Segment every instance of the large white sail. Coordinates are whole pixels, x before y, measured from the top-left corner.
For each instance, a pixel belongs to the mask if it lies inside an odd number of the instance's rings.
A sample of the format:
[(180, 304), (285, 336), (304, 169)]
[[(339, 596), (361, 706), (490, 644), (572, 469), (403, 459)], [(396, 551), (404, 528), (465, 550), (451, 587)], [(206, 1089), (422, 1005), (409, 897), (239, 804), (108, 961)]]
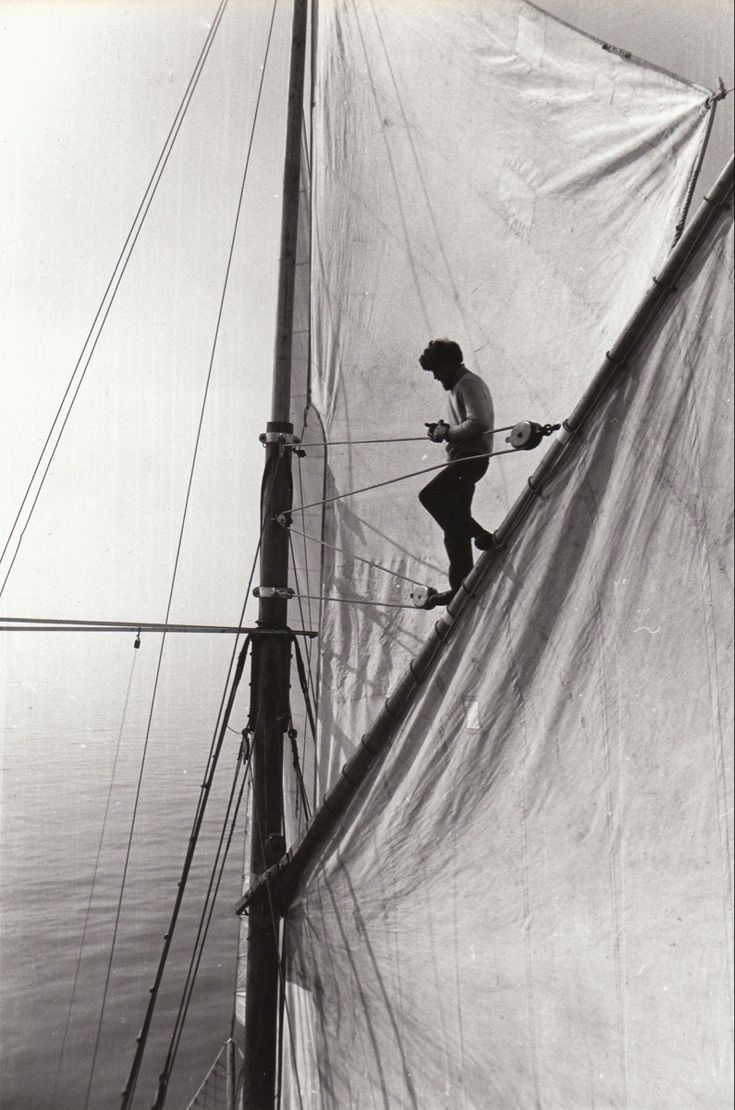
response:
[(314, 861), (286, 920), (286, 971), (296, 997), (284, 1025), (290, 1106), (412, 1108), (598, 1107), (655, 1110), (720, 1110), (730, 1099), (732, 1059), (732, 535), (731, 531), (733, 242), (731, 218), (724, 221), (681, 281), (671, 313), (654, 329), (565, 456), (521, 532), (467, 603), (445, 651), (438, 656), (391, 749)]
[[(320, 6), (313, 162), (313, 397), (332, 447), (328, 453), (326, 496), (336, 496), (443, 462), (445, 449), (427, 441), (345, 447), (342, 441), (424, 435), (424, 423), (445, 415), (445, 394), (417, 364), (428, 339), (447, 334), (461, 343), (468, 367), (484, 376), (494, 395), (497, 428), (525, 419), (553, 422), (564, 418), (670, 248), (709, 123), (708, 93), (600, 43), (519, 0), (410, 4), (337, 0)], [(446, 589), (446, 560), (438, 528), (416, 501), (430, 474), (326, 504), (325, 539), (340, 551), (324, 548), (323, 596), (338, 600), (325, 603), (322, 644), (322, 787), (329, 784), (381, 706), (392, 681), (432, 626), (430, 615), (392, 606), (410, 604), (411, 580)], [(492, 530), (512, 503), (532, 465), (527, 453), (494, 460), (476, 495), (477, 519)], [(505, 435), (495, 435), (495, 450), (506, 448)], [(388, 567), (389, 574), (351, 556)]]

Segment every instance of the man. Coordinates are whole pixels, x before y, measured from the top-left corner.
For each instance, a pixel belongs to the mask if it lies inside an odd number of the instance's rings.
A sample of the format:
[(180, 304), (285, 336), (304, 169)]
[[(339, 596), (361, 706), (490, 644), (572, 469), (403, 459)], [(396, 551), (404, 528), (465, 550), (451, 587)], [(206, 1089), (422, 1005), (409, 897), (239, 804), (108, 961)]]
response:
[(493, 402), (488, 387), (482, 379), (464, 366), (462, 351), (457, 343), (448, 339), (434, 339), (418, 360), (423, 369), (431, 373), (449, 394), (448, 401), (450, 424), (442, 421), (427, 426), (429, 438), (438, 443), (445, 442), (450, 463), (419, 494), (419, 500), (443, 530), (445, 547), (449, 558), (449, 590), (441, 593), (431, 592), (423, 607), (429, 609), (449, 603), (473, 565), (471, 540), (479, 550), (488, 550), (493, 544), (493, 536), (472, 518), (471, 506), (476, 484), (488, 469), (494, 422)]

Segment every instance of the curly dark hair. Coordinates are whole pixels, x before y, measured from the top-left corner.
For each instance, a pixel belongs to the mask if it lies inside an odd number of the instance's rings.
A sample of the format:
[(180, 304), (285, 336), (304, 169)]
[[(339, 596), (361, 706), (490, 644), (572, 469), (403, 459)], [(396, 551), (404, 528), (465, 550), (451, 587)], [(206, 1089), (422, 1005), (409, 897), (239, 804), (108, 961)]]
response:
[(463, 361), (463, 354), (459, 345), (454, 341), (447, 338), (432, 339), (418, 360), (423, 369), (429, 370), (459, 367)]

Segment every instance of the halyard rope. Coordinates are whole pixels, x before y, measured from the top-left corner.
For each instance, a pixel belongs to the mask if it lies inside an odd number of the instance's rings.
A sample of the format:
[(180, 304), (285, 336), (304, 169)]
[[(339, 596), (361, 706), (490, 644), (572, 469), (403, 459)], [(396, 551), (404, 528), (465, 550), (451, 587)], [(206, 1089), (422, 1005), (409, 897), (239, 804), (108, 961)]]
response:
[[(486, 459), (508, 454), (519, 454), (515, 448), (509, 448), (504, 450), (474, 455), (452, 460), (405, 474), (354, 490), (339, 494), (314, 502), (293, 507), (288, 513), (302, 512), (307, 509), (330, 503), (342, 499), (379, 488), (426, 473), (442, 469), (460, 463), (482, 459)], [(278, 517), (273, 519), (279, 521)], [(290, 514), (281, 514), (286, 516)]]

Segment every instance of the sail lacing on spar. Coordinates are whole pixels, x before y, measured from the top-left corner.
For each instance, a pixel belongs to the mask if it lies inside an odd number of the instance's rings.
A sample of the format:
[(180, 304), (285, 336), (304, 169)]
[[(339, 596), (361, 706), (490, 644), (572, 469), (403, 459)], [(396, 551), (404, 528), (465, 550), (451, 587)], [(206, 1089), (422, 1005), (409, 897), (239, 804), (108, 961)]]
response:
[(60, 442), (114, 300), (179, 133), (227, 5), (229, 0), (221, 0), (188, 84), (149, 181), (88, 332), (24, 494), (0, 556), (0, 564), (5, 557), (54, 434), (82, 362), (83, 367), (44, 469), (14, 553), (0, 589), (1, 597), (11, 573), (26, 531)]

